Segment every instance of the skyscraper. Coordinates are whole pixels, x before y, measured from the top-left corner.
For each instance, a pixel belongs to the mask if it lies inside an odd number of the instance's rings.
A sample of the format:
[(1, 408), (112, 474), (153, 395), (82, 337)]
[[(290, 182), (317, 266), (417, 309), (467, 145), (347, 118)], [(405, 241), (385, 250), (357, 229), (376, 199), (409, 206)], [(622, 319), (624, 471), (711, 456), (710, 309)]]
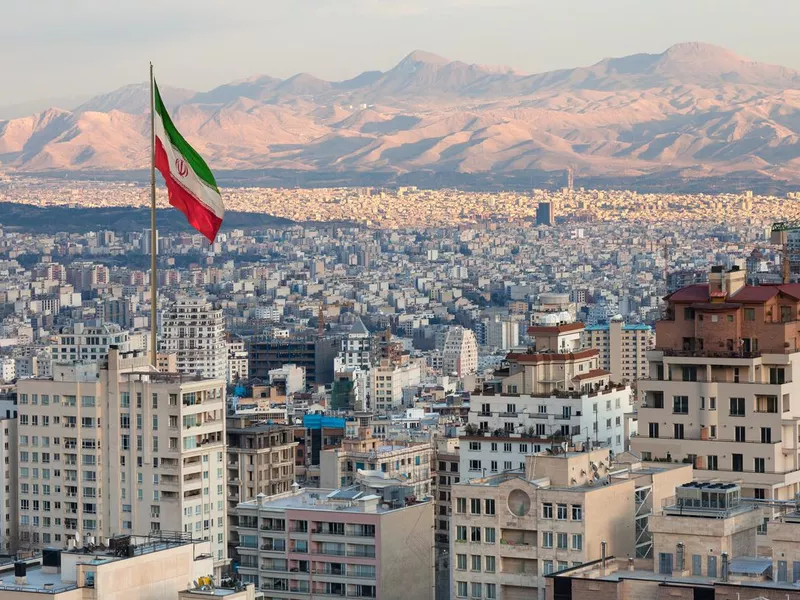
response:
[(161, 350), (168, 353), (176, 353), (178, 370), (183, 373), (194, 374), (199, 373), (205, 377), (225, 380), (227, 376), (227, 346), (224, 334), (224, 324), (221, 310), (215, 308), (208, 302), (200, 298), (187, 298), (179, 298), (165, 311), (163, 318)]
[(554, 225), (554, 217), (552, 203), (548, 202), (539, 202), (536, 213), (536, 225), (546, 225), (550, 226)]

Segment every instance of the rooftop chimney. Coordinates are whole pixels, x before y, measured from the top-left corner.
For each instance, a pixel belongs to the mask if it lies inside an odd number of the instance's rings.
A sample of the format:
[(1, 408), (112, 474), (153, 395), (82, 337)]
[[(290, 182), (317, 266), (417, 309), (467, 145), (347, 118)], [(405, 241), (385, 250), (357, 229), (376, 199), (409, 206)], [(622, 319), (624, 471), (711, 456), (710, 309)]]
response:
[(604, 541), (601, 541), (601, 565), (604, 570), (606, 566), (607, 552), (607, 543), (604, 539)]

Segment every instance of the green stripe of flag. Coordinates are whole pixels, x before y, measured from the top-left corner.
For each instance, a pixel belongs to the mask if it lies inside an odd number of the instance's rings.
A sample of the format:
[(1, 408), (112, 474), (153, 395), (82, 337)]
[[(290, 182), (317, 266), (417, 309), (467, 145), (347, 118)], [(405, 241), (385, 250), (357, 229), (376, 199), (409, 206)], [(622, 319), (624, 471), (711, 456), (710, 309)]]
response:
[(182, 156), (198, 177), (202, 181), (219, 193), (215, 179), (211, 171), (203, 159), (188, 143), (178, 131), (174, 125), (163, 103), (157, 86), (154, 80), (154, 93), (155, 109), (157, 113), (161, 118), (166, 133), (171, 143)]

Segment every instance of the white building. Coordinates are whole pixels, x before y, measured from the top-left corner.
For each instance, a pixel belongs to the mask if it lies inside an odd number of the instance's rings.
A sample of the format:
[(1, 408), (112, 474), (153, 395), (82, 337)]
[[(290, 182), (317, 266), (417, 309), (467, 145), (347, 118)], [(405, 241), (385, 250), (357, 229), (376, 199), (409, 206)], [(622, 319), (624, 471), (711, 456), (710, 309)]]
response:
[(384, 358), (370, 373), (371, 382), (370, 383), (372, 405), (377, 412), (398, 410), (403, 407), (403, 389), (409, 387), (417, 387), (420, 383), (422, 374), (420, 363), (416, 360), (409, 361), (406, 356), (403, 363), (396, 364)]
[(17, 442), (18, 437), (17, 428), (17, 411), (4, 403), (0, 403), (3, 410), (0, 414), (0, 475), (4, 483), (0, 497), (0, 548), (0, 552), (8, 554), (16, 552), (19, 548), (18, 537), (18, 503), (16, 495), (17, 485), (18, 465)]
[(247, 380), (249, 377), (249, 363), (248, 354), (243, 341), (232, 341), (227, 343), (228, 362), (227, 377), (227, 382), (230, 383), (242, 380)]
[(163, 336), (160, 350), (168, 353), (173, 352), (177, 355), (177, 367), (180, 372), (192, 374), (199, 373), (206, 377), (225, 380), (227, 375), (227, 347), (224, 335), (224, 324), (221, 310), (214, 309), (210, 303), (200, 298), (181, 298), (165, 311), (162, 321)]
[(225, 379), (205, 379), (152, 371), (146, 353), (121, 354), (112, 347), (106, 364), (80, 362), (55, 364), (53, 377), (21, 380), (18, 384), (19, 535), (36, 547), (65, 545), (69, 537), (102, 539), (117, 534), (147, 534), (154, 530), (180, 530), (211, 541), (216, 565), (221, 567), (226, 559), (225, 444)]
[(16, 377), (16, 364), (14, 359), (10, 357), (6, 357), (4, 358), (0, 358), (0, 381), (5, 382), (9, 382), (13, 381)]
[(498, 315), (494, 315), (493, 317), (484, 321), (485, 326), (486, 346), (501, 350), (509, 350), (519, 345), (519, 323), (514, 320), (506, 318), (502, 318)]
[(470, 330), (457, 326), (449, 329), (445, 338), (443, 353), (443, 373), (448, 374), (455, 373), (459, 377), (473, 373), (477, 370), (478, 352), (478, 346), (474, 333)]
[(285, 395), (288, 396), (296, 393), (305, 391), (306, 385), (306, 374), (305, 367), (299, 366), (295, 364), (283, 364), (280, 368), (268, 370), (269, 386), (283, 386)]
[(369, 370), (372, 364), (371, 343), (372, 341), (369, 332), (360, 318), (357, 318), (347, 336), (342, 339), (340, 351), (334, 360), (334, 372), (342, 371), (347, 367), (357, 367), (365, 371)]
[(70, 327), (66, 327), (60, 330), (52, 347), (52, 356), (54, 361), (97, 361), (106, 358), (110, 346), (116, 346), (121, 352), (126, 352), (140, 348), (131, 347), (129, 340), (129, 333), (114, 323), (106, 323), (96, 326), (76, 323)]
[[(472, 394), (468, 422), (483, 435), (506, 436), (524, 435), (529, 438), (554, 442), (586, 442), (610, 448), (615, 454), (624, 451), (633, 426), (625, 415), (633, 410), (631, 388), (627, 385), (612, 385), (610, 373), (600, 368), (598, 350), (582, 349), (579, 344), (584, 325), (578, 323), (552, 327), (532, 327), (529, 331), (536, 339), (536, 352), (509, 354), (503, 368), (495, 371), (494, 379), (486, 384), (483, 390)], [(488, 473), (492, 472), (492, 461), (496, 461), (498, 467), (510, 459), (517, 469), (523, 457), (502, 458), (507, 446), (496, 457), (470, 456), (470, 445), (461, 444), (465, 476), (477, 476), (486, 468)], [(496, 451), (490, 443), (476, 444), (474, 450), (483, 453), (487, 444), (490, 452)], [(510, 448), (519, 450), (519, 445), (512, 443)]]

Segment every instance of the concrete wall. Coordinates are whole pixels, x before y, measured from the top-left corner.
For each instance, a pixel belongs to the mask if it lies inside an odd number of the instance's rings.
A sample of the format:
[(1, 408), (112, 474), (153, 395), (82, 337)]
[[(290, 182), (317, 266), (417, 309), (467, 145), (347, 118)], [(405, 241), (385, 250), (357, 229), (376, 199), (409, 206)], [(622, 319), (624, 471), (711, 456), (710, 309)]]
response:
[(380, 521), (379, 574), (378, 597), (384, 600), (432, 600), (434, 596), (433, 510), (434, 506), (433, 502), (426, 502), (382, 515)]

